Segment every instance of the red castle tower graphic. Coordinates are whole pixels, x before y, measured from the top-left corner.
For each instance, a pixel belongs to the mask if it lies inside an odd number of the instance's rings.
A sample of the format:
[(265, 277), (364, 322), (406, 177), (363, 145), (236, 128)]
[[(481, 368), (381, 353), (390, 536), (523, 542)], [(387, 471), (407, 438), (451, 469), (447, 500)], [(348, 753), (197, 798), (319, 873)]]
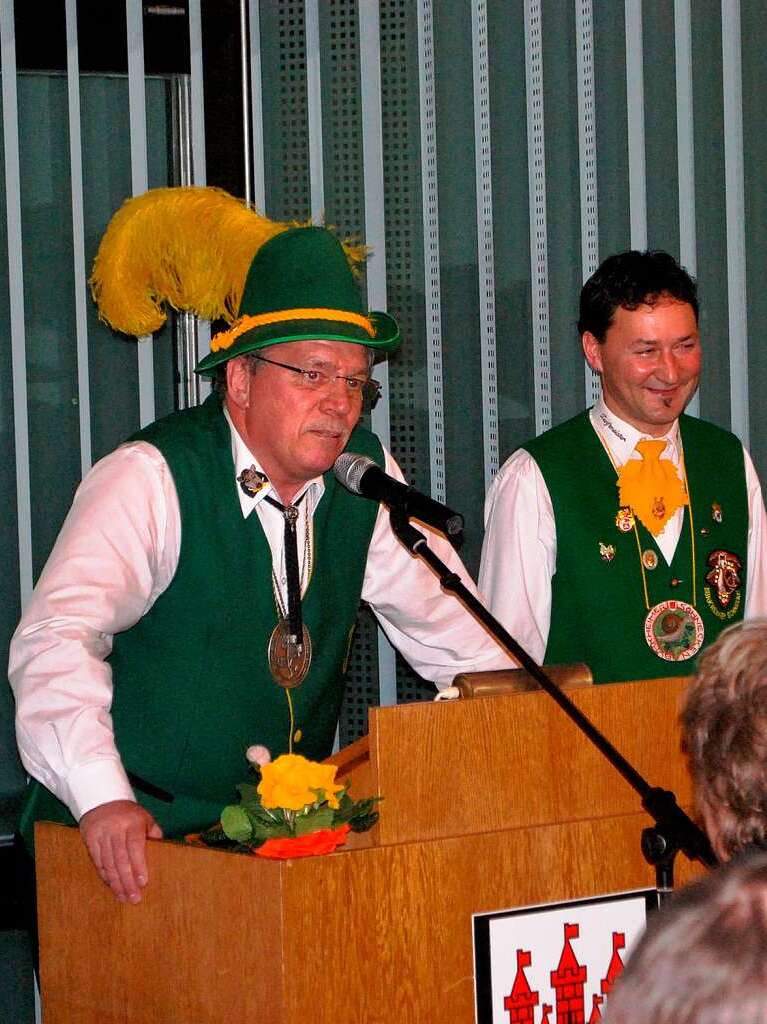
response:
[(606, 976), (601, 980), (600, 989), (603, 996), (607, 996), (612, 988), (617, 978), (623, 969), (624, 964), (618, 950), (625, 948), (625, 933), (613, 932), (612, 939), (613, 950)]
[(571, 940), (579, 936), (579, 925), (564, 923), (564, 944), (557, 970), (551, 972), (551, 984), (556, 993), (556, 1024), (585, 1024), (584, 986), (587, 976), (587, 968), (579, 964), (570, 944)]
[(544, 1003), (542, 1006), (542, 1013), (541, 1024), (550, 1024), (549, 1016), (552, 1011), (552, 1005)]
[(509, 1024), (533, 1024), (534, 1018), (534, 1009), (539, 1001), (539, 993), (531, 991), (524, 969), (531, 964), (531, 952), (518, 949), (516, 953), (517, 961), (517, 970), (510, 994), (504, 998), (504, 1010), (509, 1011)]
[(589, 1019), (589, 1024), (598, 1024), (602, 1021), (602, 1017), (600, 1007), (604, 999), (604, 995), (593, 994), (592, 999), (592, 1010)]

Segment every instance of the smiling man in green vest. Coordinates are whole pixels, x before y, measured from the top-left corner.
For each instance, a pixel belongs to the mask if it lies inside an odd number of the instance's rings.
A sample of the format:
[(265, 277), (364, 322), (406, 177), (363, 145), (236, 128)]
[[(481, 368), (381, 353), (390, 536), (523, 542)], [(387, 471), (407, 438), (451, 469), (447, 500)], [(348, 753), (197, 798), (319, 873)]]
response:
[[(211, 825), (243, 776), (246, 747), (261, 743), (275, 755), (290, 750), (318, 760), (330, 754), (340, 711), (352, 634), (361, 598), (371, 606), (396, 645), (417, 671), (442, 687), (460, 670), (507, 667), (509, 662), (457, 601), (444, 597), (434, 574), (395, 539), (385, 509), (342, 488), (329, 470), (344, 449), (364, 454), (401, 479), (397, 465), (375, 436), (358, 424), (366, 400), (375, 400), (379, 387), (369, 374), (375, 354), (393, 352), (400, 340), (396, 322), (385, 313), (365, 312), (352, 271), (353, 257), (327, 229), (268, 222), (231, 197), (212, 189), (170, 189), (131, 200), (113, 218), (97, 257), (92, 285), (103, 317), (126, 334), (146, 335), (162, 323), (161, 301), (235, 321), (215, 338), (196, 372), (215, 377), (215, 389), (205, 403), (151, 424), (94, 467), (84, 481), (14, 637), (9, 671), (18, 704), (17, 732), (23, 763), (33, 777), (21, 825), (29, 842), (34, 820), (77, 822), (97, 870), (119, 899), (136, 903), (147, 880), (145, 839), (178, 836)], [(464, 576), (461, 562), (443, 536), (430, 542)]]
[(748, 453), (733, 434), (683, 413), (698, 386), (701, 362), (696, 285), (689, 275), (667, 253), (630, 251), (608, 258), (582, 288), (579, 326), (585, 359), (601, 379), (602, 396), (594, 407), (532, 440), (507, 459), (488, 492), (480, 585), (494, 613), (536, 661), (588, 663), (597, 683), (693, 673), (694, 656), (730, 622), (767, 612), (765, 512), (760, 485)]

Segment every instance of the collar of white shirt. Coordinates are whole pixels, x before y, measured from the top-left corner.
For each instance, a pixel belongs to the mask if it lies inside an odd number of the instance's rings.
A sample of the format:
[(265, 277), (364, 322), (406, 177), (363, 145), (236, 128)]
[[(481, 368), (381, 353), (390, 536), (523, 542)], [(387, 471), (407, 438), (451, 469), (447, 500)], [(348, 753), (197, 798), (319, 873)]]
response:
[[(243, 471), (253, 466), (259, 471), (264, 472), (258, 460), (250, 450), (234, 426), (227, 410), (224, 407), (224, 413), (231, 432), (232, 455), (235, 469), (233, 482), (244, 518), (248, 517), (252, 511), (262, 503), (265, 496), (273, 492), (274, 488), (269, 482), (253, 496), (247, 495), (238, 482), (238, 478)], [(324, 492), (324, 481), (322, 476), (318, 476), (305, 484), (294, 497), (294, 504), (308, 491), (305, 502), (308, 514), (312, 515)], [(274, 498), (279, 501), (279, 496), (274, 492)], [(266, 503), (266, 508), (273, 507)]]
[(675, 465), (679, 465), (680, 440), (678, 420), (675, 420), (668, 432), (660, 437), (655, 437), (641, 432), (608, 409), (602, 397), (589, 411), (590, 420), (593, 428), (610, 451), (616, 468), (622, 467), (631, 457), (640, 458), (635, 449), (637, 442), (644, 439), (665, 440), (667, 444), (661, 456), (670, 459)]

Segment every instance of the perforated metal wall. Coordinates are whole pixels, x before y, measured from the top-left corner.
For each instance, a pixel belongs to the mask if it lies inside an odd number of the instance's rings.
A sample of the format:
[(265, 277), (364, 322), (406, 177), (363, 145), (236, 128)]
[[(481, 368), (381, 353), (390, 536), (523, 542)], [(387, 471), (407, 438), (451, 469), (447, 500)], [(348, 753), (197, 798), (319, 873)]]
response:
[(279, 3), (261, 3), (260, 12), (264, 149), (269, 158), (265, 162), (266, 213), (276, 219), (308, 219), (311, 214), (308, 113), (306, 62), (305, 8), (302, 0), (283, 0)]

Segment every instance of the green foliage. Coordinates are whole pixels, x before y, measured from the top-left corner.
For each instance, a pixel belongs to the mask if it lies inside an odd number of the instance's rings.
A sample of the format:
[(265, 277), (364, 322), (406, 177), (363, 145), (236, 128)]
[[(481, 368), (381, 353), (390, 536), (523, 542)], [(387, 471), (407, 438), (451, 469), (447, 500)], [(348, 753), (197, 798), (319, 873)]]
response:
[(242, 805), (229, 805), (223, 809), (221, 816), (221, 825), (224, 833), (231, 839), (240, 843), (244, 843), (251, 839), (253, 832), (250, 817)]

